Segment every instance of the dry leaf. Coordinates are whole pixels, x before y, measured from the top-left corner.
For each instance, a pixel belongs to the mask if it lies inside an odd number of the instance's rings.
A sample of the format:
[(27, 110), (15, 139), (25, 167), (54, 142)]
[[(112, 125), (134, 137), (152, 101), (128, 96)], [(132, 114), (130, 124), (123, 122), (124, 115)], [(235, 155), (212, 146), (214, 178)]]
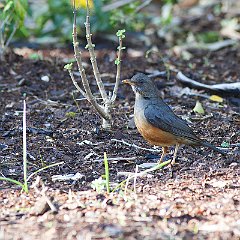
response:
[(223, 102), (223, 98), (217, 95), (211, 95), (209, 99), (216, 102), (222, 103)]

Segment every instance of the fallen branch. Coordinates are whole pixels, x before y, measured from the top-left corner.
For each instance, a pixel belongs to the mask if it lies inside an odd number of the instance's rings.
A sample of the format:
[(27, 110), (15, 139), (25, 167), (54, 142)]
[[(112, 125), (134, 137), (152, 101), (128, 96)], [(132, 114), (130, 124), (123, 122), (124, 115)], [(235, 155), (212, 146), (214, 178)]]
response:
[(178, 80), (187, 85), (190, 87), (198, 89), (209, 90), (216, 93), (224, 95), (229, 95), (239, 97), (240, 95), (240, 82), (232, 83), (215, 84), (211, 85), (200, 83), (194, 80), (189, 78), (182, 73), (183, 72), (178, 72), (177, 77)]
[(224, 40), (212, 43), (203, 43), (195, 42), (191, 44), (182, 45), (180, 46), (176, 46), (175, 49), (177, 47), (178, 51), (182, 51), (180, 52), (187, 51), (193, 49), (199, 49), (211, 51), (217, 51), (223, 48), (225, 48), (236, 44), (237, 42), (237, 40), (229, 39), (225, 40)]

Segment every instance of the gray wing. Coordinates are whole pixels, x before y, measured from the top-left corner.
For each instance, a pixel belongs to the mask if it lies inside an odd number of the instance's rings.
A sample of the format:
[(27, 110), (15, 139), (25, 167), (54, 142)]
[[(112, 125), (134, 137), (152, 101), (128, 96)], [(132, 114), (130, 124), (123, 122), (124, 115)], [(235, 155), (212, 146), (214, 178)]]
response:
[(162, 130), (170, 133), (178, 137), (181, 137), (186, 138), (195, 142), (198, 142), (199, 140), (191, 129), (184, 120), (175, 115), (171, 108), (163, 102), (158, 101), (157, 103), (150, 104), (145, 108), (144, 113), (146, 120), (152, 124), (154, 126), (161, 129)]

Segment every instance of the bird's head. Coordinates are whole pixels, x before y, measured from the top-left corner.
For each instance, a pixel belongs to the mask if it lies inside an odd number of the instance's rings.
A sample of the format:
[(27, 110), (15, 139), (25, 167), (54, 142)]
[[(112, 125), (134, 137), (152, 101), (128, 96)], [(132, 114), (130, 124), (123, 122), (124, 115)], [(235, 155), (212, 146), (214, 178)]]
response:
[(131, 85), (134, 92), (135, 92), (136, 95), (137, 93), (143, 96), (144, 97), (156, 97), (157, 95), (157, 88), (152, 80), (146, 75), (142, 73), (138, 73), (135, 75), (130, 79), (123, 80), (123, 83), (126, 83)]

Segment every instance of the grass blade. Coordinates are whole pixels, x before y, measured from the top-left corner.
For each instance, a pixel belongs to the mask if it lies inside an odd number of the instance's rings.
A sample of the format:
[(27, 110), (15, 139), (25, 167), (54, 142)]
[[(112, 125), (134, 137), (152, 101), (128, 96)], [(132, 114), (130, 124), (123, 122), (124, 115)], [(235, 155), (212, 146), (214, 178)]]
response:
[(28, 191), (27, 174), (27, 154), (26, 137), (26, 102), (24, 99), (23, 104), (23, 166), (24, 182), (24, 188), (25, 192), (29, 193), (28, 192)]
[(126, 179), (120, 183), (114, 188), (112, 192), (114, 192), (121, 187), (122, 187), (123, 184), (128, 181), (135, 178), (136, 177), (143, 176), (148, 173), (151, 172), (155, 171), (162, 168), (167, 165), (171, 163), (171, 160), (167, 160), (169, 161), (166, 161), (151, 168), (143, 171), (136, 174), (134, 174)]
[(26, 189), (25, 188), (24, 184), (23, 184), (20, 182), (16, 180), (10, 178), (0, 177), (0, 181), (7, 181), (15, 184), (21, 186), (22, 189)]
[(106, 152), (104, 152), (104, 159), (105, 173), (106, 187), (108, 195), (110, 192), (110, 187), (109, 172), (109, 168), (107, 156)]
[(28, 176), (30, 177), (27, 178), (27, 182), (28, 181), (35, 175), (40, 172), (52, 167), (57, 166), (63, 164), (64, 164), (63, 160), (62, 162), (56, 163), (43, 167), (42, 168), (37, 170)]

